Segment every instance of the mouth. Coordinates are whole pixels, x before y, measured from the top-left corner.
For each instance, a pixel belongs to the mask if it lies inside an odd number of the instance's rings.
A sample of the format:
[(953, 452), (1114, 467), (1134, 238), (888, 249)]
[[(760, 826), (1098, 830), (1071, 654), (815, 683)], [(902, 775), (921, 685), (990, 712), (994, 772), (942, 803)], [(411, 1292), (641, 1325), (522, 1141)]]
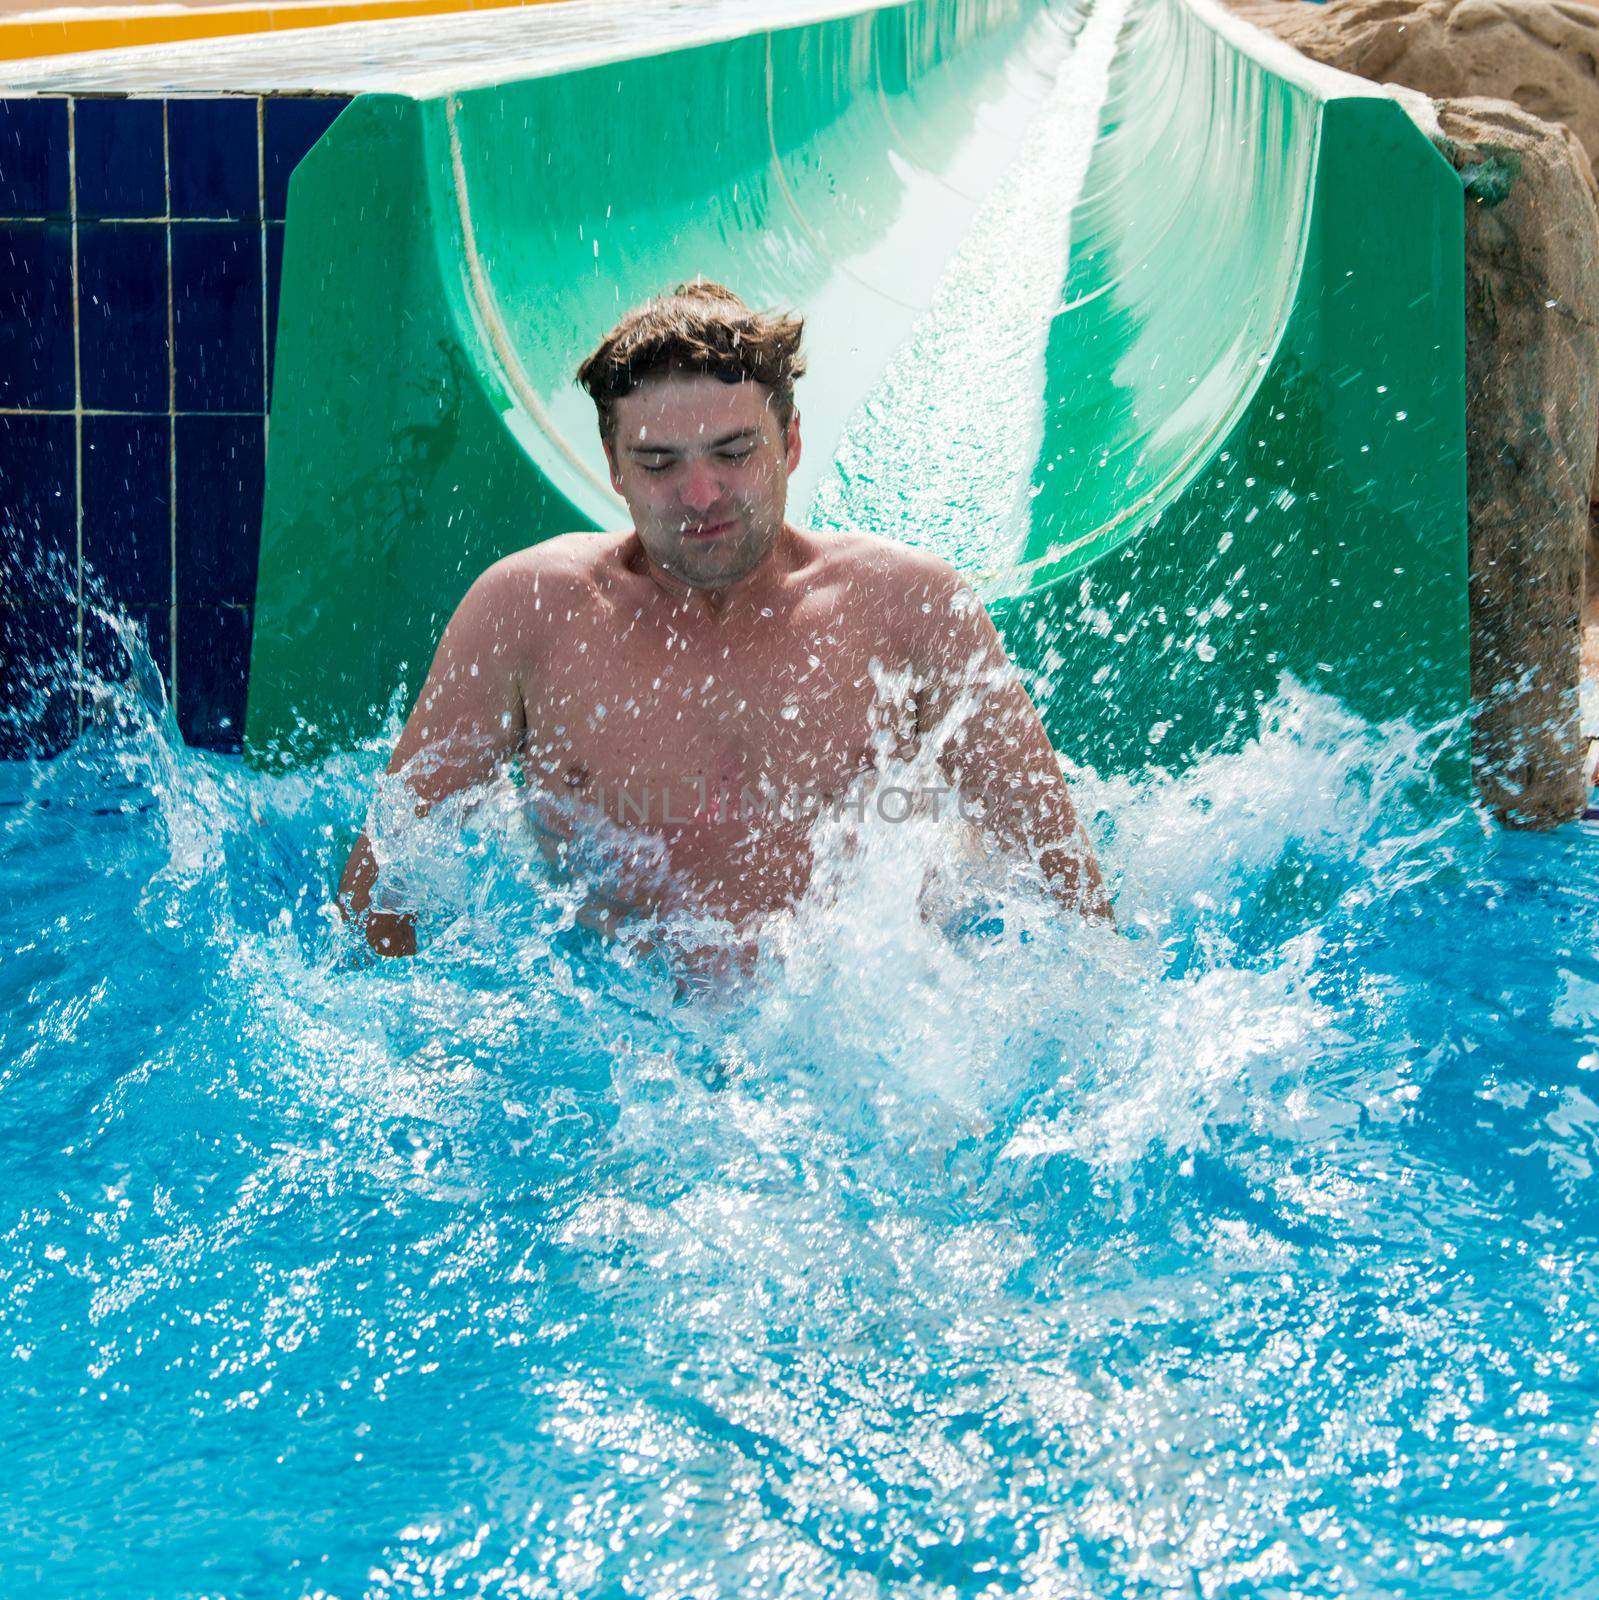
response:
[(684, 525), (682, 532), (685, 539), (696, 542), (703, 542), (713, 540), (733, 531), (736, 525), (732, 518), (717, 523), (700, 525)]

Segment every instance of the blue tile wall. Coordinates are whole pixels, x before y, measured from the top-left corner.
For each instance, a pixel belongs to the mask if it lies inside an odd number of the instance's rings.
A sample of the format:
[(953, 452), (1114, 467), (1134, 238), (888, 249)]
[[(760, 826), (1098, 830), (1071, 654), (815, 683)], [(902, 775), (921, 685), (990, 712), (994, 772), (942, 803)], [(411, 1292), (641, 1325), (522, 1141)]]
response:
[(98, 594), (121, 606), (172, 603), (172, 553), (170, 505), (172, 419), (168, 416), (100, 415), (84, 417), (82, 441), (83, 562)]
[(179, 729), (187, 742), (215, 749), (236, 750), (241, 746), (246, 699), (247, 677), (253, 613), (244, 607), (218, 605), (185, 608), (177, 651)]
[(54, 754), (103, 708), (96, 681), (130, 672), (120, 619), (137, 624), (189, 742), (237, 751), (242, 735), (261, 517), (268, 396), (289, 182), (294, 168), (348, 102), (344, 97), (0, 97), (0, 758)]
[(264, 411), (263, 229), (257, 223), (173, 222), (171, 239), (175, 406), (181, 412)]
[(136, 222), (114, 223), (80, 222), (78, 229), (80, 377), (84, 409), (168, 413), (170, 401), (170, 362), (167, 227)]
[(177, 217), (219, 219), (258, 219), (262, 216), (259, 147), (260, 102), (252, 97), (204, 100), (174, 100), (167, 102), (172, 215)]
[(71, 212), (70, 151), (68, 135), (68, 105), (65, 99), (0, 99), (0, 218), (41, 218), (67, 216)]
[[(264, 421), (258, 416), (185, 416), (177, 419), (176, 457), (180, 489), (177, 509), (178, 557), (176, 592), (179, 604), (252, 604), (254, 599), (264, 486)], [(186, 493), (190, 484), (204, 484), (205, 494)]]
[(39, 604), (77, 598), (76, 425), (73, 416), (56, 414), (0, 415), (0, 605)]
[(35, 409), (71, 408), (74, 396), (73, 309), (73, 235), (70, 223), (0, 221), (0, 407)]
[(62, 749), (77, 732), (77, 710), (74, 700), (78, 638), (78, 613), (76, 607), (57, 605), (0, 606), (0, 744), (19, 751), (50, 755)]
[(77, 160), (77, 218), (164, 218), (167, 214), (164, 105), (160, 100), (109, 99), (77, 101), (75, 112), (75, 140)]

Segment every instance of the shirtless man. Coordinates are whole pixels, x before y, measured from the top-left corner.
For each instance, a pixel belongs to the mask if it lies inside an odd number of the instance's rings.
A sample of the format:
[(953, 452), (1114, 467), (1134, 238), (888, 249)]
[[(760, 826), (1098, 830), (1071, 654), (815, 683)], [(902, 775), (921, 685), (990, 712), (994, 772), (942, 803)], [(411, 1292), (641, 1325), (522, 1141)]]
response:
[[(752, 311), (730, 290), (701, 281), (628, 313), (578, 371), (596, 406), (612, 483), (634, 518), (630, 532), (557, 536), (497, 562), (476, 581), (454, 614), (388, 768), (414, 793), (417, 813), (519, 761), (556, 854), (575, 824), (601, 818), (649, 846), (657, 870), (620, 868), (584, 916), (595, 925), (688, 907), (739, 926), (795, 903), (809, 884), (815, 811), (839, 803), (889, 755), (908, 758), (931, 732), (959, 722), (936, 758), (951, 793), (990, 844), (1031, 855), (1062, 905), (1090, 917), (1109, 917), (1107, 896), (1046, 735), (982, 605), (943, 559), (867, 535), (812, 533), (785, 521), (787, 485), (802, 450), (793, 386), (804, 371), (798, 318)], [(380, 954), (415, 951), (414, 917), (378, 891), (378, 862), (364, 833), (344, 870), (339, 901)]]

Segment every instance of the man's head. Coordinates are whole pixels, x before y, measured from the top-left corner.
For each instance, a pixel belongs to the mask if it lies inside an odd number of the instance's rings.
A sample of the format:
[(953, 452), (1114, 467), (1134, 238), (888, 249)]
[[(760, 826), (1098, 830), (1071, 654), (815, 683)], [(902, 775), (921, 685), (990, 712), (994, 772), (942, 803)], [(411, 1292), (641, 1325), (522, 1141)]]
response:
[(788, 479), (800, 456), (799, 421), (793, 402), (794, 383), (803, 373), (800, 318), (753, 310), (721, 284), (687, 283), (625, 315), (578, 370), (578, 380), (594, 400), (613, 485), (629, 506), (640, 539), (655, 564), (693, 587), (716, 588), (731, 584), (757, 566), (776, 544), (783, 525)]

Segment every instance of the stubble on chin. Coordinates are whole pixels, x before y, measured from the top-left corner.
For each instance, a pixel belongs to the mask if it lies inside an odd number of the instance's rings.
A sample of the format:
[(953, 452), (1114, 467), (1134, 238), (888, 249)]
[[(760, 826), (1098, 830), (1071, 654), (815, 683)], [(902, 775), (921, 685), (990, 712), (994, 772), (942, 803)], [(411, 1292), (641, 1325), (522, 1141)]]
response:
[(715, 547), (701, 551), (686, 543), (680, 544), (672, 571), (683, 581), (702, 588), (716, 587), (737, 582), (758, 567), (775, 546), (776, 540), (759, 541), (747, 535), (733, 548)]

